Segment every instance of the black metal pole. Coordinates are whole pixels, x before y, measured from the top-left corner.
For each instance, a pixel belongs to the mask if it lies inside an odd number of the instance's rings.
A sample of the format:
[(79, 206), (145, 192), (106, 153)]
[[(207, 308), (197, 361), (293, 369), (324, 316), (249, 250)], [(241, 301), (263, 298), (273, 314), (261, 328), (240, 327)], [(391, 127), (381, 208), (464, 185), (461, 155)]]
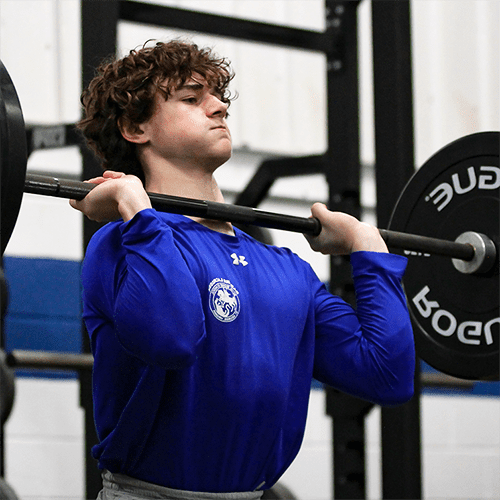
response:
[[(325, 0), (327, 34), (336, 42), (332, 44), (336, 49), (327, 54), (327, 101), (328, 149), (325, 155), (325, 173), (329, 187), (329, 209), (344, 212), (359, 218), (361, 214), (359, 190), (360, 179), (358, 77), (357, 10), (359, 2)], [(332, 416), (333, 430), (333, 468), (333, 499), (366, 499), (364, 418), (371, 405), (359, 399), (328, 389), (326, 393), (327, 413)], [(330, 290), (354, 306), (356, 301), (349, 259), (342, 257), (331, 257), (330, 262)]]
[(332, 40), (322, 32), (293, 28), (281, 25), (254, 21), (233, 17), (219, 15), (150, 3), (140, 2), (129, 0), (119, 0), (119, 16), (121, 20), (153, 26), (168, 27), (195, 32), (200, 32), (225, 37), (299, 49), (324, 52), (329, 49)]
[(413, 125), (413, 97), (410, 26), (410, 10), (409, 1), (375, 0), (372, 5), (373, 45), (373, 70), (375, 131), (377, 214), (377, 224), (381, 227), (387, 227), (394, 207), (407, 182), (415, 172)]
[(13, 368), (26, 368), (64, 370), (91, 370), (93, 366), (93, 356), (90, 354), (81, 354), (43, 351), (17, 350), (8, 352), (6, 360), (7, 365)]
[(365, 418), (373, 407), (374, 404), (337, 391), (327, 386), (326, 391), (326, 413), (332, 417), (333, 454), (334, 474), (334, 499), (352, 499), (361, 500), (366, 498), (366, 465), (365, 442)]
[[(377, 0), (372, 3), (374, 96), (377, 205), (378, 225), (387, 225), (394, 206), (402, 190), (414, 171), (413, 119), (413, 103), (410, 24), (410, 5), (408, 0), (398, 1)], [(414, 396), (410, 402), (395, 408), (381, 408), (382, 472), (382, 495), (384, 499), (421, 499), (420, 390), (420, 371), (418, 361), (415, 370)]]

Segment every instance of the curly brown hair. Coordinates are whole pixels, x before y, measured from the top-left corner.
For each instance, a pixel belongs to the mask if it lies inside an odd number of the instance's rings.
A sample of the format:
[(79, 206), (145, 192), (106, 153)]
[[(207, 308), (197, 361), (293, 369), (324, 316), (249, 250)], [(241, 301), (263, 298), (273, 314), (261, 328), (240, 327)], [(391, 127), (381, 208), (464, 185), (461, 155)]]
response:
[(124, 139), (119, 128), (119, 119), (134, 124), (144, 123), (153, 115), (155, 95), (160, 91), (167, 100), (172, 92), (181, 86), (195, 73), (201, 75), (211, 87), (221, 96), (221, 100), (229, 104), (231, 97), (228, 86), (234, 75), (227, 59), (218, 57), (210, 48), (199, 48), (196, 44), (175, 40), (168, 42), (158, 42), (150, 48), (145, 45), (138, 50), (133, 50), (125, 57), (121, 59), (112, 58), (103, 62), (96, 70), (96, 75), (82, 94), (81, 101), (84, 107), (84, 117), (76, 126), (82, 132), (89, 146), (102, 161), (103, 170), (114, 170), (138, 176), (144, 183), (144, 172), (136, 154), (135, 144)]

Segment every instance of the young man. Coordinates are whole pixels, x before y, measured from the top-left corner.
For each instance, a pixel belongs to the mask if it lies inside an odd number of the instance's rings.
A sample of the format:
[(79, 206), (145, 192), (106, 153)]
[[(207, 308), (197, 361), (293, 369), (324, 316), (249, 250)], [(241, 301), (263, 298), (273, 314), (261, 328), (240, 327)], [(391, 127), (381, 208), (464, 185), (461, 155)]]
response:
[(277, 481), (296, 456), (302, 441), (312, 376), (340, 390), (379, 404), (397, 404), (408, 400), (413, 394), (414, 344), (405, 298), (400, 283), (407, 260), (389, 253), (377, 230), (346, 214), (329, 212), (324, 205), (314, 204), (311, 213), (323, 223), (320, 236), (308, 239), (314, 250), (332, 254), (350, 254), (358, 302), (356, 311), (327, 291), (308, 265), (287, 249), (263, 245), (227, 223), (156, 212), (151, 207), (146, 191), (223, 202), (223, 198), (212, 173), (231, 157), (231, 137), (227, 126), (228, 86), (232, 76), (227, 62), (196, 46), (175, 41), (131, 52), (126, 58), (103, 65), (83, 97), (87, 117), (79, 124), (90, 145), (104, 159), (105, 174), (90, 181), (98, 185), (84, 200), (70, 203), (94, 220), (113, 221), (95, 234), (87, 250), (82, 273), (85, 318), (94, 354), (94, 391), (95, 419), (100, 443), (92, 450), (105, 479), (100, 498), (257, 498)]

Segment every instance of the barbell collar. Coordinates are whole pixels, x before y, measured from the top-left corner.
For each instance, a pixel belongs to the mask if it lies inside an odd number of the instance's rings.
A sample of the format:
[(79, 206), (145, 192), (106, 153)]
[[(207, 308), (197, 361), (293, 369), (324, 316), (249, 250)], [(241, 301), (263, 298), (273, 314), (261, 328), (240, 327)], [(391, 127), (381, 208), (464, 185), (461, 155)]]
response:
[(462, 244), (465, 243), (470, 245), (475, 249), (473, 259), (466, 261), (453, 258), (452, 261), (455, 268), (460, 272), (467, 274), (483, 274), (488, 272), (494, 265), (496, 261), (497, 253), (495, 244), (485, 235), (481, 233), (470, 231), (461, 234), (455, 241)]

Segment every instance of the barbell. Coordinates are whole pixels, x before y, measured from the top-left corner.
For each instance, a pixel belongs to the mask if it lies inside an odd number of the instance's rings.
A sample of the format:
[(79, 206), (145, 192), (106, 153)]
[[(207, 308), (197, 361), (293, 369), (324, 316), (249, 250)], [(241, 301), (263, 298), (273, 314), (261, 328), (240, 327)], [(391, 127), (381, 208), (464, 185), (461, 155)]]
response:
[[(317, 218), (306, 218), (264, 211), (255, 208), (153, 193), (148, 194), (154, 208), (161, 211), (203, 218), (284, 230), (309, 234), (315, 236), (320, 234), (321, 224)], [(487, 236), (474, 233), (481, 244), (475, 244), (471, 236), (462, 236), (462, 240), (456, 242), (387, 230), (379, 229), (381, 236), (392, 247), (410, 249), (416, 251), (428, 251), (438, 255), (453, 257), (457, 260), (464, 260), (464, 273), (478, 272), (476, 268), (485, 270), (494, 263), (496, 255), (495, 246)], [(24, 192), (48, 196), (81, 200), (96, 186), (94, 184), (62, 179), (43, 175), (26, 174)], [(471, 262), (478, 262), (472, 270)]]
[[(459, 139), (439, 150), (412, 177), (397, 202), (388, 229), (378, 229), (391, 250), (409, 256), (404, 285), (414, 326), (416, 346), (420, 356), (429, 364), (448, 375), (465, 379), (499, 380), (499, 339), (500, 321), (499, 312), (498, 253), (500, 200), (499, 132), (482, 132)], [(2, 221), (1, 248), (3, 253), (15, 226), (24, 192), (64, 198), (82, 199), (94, 188), (93, 184), (26, 173), (27, 155), (26, 130), (19, 100), (8, 72), (0, 61), (1, 85), (0, 103), (1, 133), (0, 141), (2, 190), (1, 207)], [(319, 220), (269, 212), (255, 208), (149, 193), (153, 208), (162, 211), (316, 235), (322, 230)]]

